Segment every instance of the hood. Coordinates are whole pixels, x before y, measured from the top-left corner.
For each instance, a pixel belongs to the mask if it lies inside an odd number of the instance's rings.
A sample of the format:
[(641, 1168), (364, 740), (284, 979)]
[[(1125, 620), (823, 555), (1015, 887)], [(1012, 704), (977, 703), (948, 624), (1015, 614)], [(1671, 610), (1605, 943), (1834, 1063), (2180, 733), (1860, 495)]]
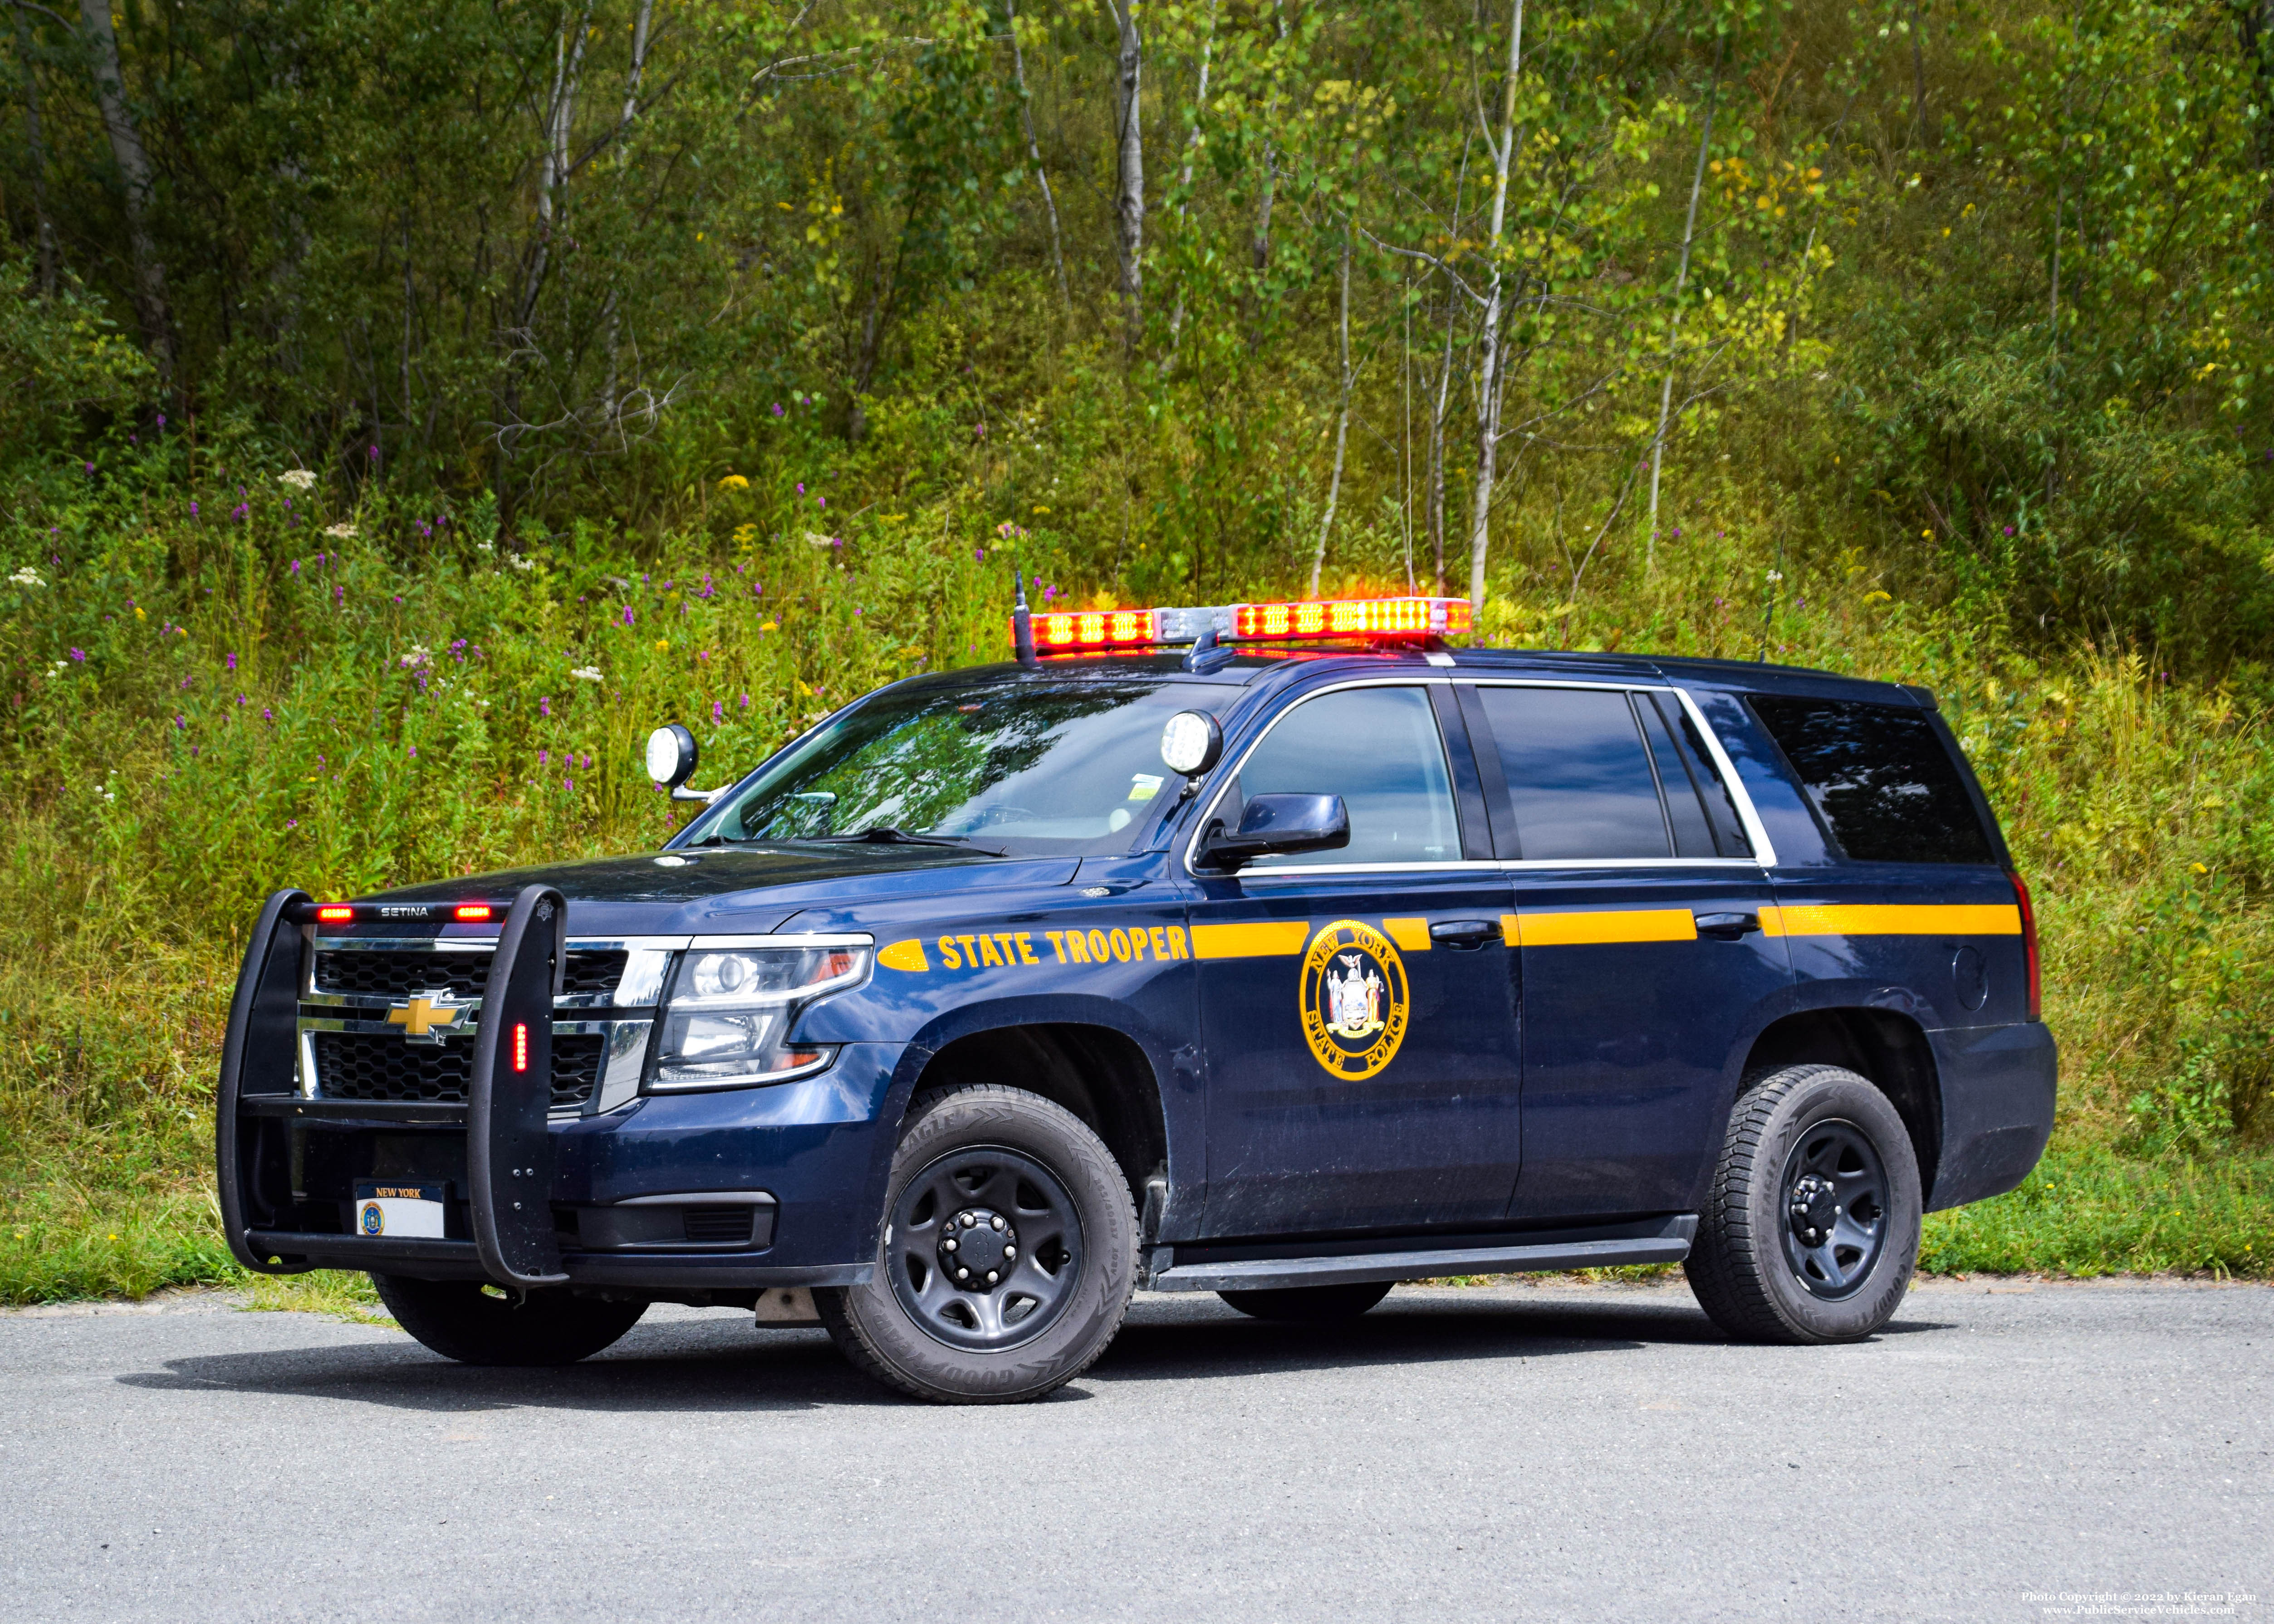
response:
[(572, 936), (770, 931), (797, 911), (820, 901), (887, 894), (902, 897), (1016, 884), (1051, 883), (1073, 875), (1073, 859), (1003, 859), (977, 852), (943, 847), (847, 843), (840, 846), (794, 845), (697, 848), (532, 866), (403, 887), (380, 893), (370, 900), (403, 902), (508, 899), (525, 885), (546, 884), (559, 890), (567, 899)]

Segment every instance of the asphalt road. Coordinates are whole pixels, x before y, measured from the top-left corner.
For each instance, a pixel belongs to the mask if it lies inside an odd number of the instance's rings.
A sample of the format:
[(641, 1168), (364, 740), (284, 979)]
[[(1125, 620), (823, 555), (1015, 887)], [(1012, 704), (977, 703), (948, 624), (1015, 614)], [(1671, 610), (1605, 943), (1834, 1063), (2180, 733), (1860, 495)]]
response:
[(1058, 1619), (2024, 1619), (2119, 1596), (2249, 1595), (2221, 1615), (2274, 1621), (2274, 1295), (2263, 1286), (1969, 1284), (1923, 1287), (1882, 1336), (1853, 1348), (1776, 1350), (1727, 1343), (1678, 1288), (1403, 1289), (1354, 1327), (1289, 1331), (1241, 1320), (1210, 1298), (1145, 1297), (1105, 1360), (1049, 1402), (1012, 1409), (943, 1410), (898, 1401), (854, 1374), (817, 1331), (755, 1331), (739, 1313), (659, 1309), (607, 1355), (565, 1372), (488, 1372), (450, 1365), (393, 1331), (201, 1301), (162, 1311), (0, 1315), (0, 1620), (1028, 1620)]

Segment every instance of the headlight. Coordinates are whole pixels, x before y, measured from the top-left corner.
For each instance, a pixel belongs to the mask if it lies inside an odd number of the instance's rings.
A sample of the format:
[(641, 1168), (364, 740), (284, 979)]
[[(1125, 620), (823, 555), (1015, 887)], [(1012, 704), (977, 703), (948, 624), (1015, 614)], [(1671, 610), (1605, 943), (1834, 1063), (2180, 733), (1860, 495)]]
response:
[(648, 1090), (660, 1092), (752, 1086), (781, 1081), (825, 1068), (834, 1056), (834, 1049), (811, 1045), (792, 1047), (784, 1041), (802, 1008), (818, 996), (857, 984), (869, 974), (873, 955), (868, 947), (817, 946), (695, 951), (682, 956), (664, 1016), (663, 1039)]

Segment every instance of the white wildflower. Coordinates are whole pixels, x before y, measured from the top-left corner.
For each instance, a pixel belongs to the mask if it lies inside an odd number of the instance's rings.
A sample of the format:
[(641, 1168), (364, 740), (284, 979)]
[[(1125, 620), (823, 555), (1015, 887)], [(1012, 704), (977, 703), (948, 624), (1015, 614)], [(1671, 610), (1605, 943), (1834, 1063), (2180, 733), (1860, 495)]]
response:
[(1775, 569), (1772, 569), (1766, 572), (1766, 579), (1772, 583), (1781, 582), (1784, 578), (1782, 572)]
[(18, 568), (9, 578), (11, 583), (22, 587), (43, 587), (46, 583), (34, 568), (29, 565)]
[(352, 539), (358, 535), (357, 526), (350, 523), (342, 523), (326, 528), (323, 533), (327, 536), (339, 539)]
[(296, 468), (278, 475), (280, 483), (304, 492), (312, 487), (318, 477), (313, 471), (302, 468)]
[(573, 669), (569, 673), (573, 678), (597, 683), (605, 681), (604, 674), (597, 665), (590, 665)]
[(406, 668), (414, 668), (431, 665), (431, 650), (422, 644), (413, 643), (410, 652), (401, 657), (400, 665)]
[(526, 572), (535, 569), (535, 561), (524, 556), (517, 554), (508, 554), (508, 562), (516, 570)]
[(495, 545), (493, 538), (486, 538), (478, 542), (476, 545), (478, 551), (485, 554), (491, 554), (494, 553)]

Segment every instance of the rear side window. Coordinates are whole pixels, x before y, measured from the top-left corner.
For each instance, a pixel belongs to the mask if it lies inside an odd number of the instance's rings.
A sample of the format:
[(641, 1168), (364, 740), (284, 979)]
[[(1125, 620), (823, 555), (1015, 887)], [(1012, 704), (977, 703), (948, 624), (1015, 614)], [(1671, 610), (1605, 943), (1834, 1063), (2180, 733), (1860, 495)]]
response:
[(1674, 854), (1651, 755), (1627, 694), (1619, 690), (1480, 686), (1477, 692), (1505, 774), (1517, 823), (1521, 857), (1527, 861), (1580, 861), (1664, 858)]
[(1926, 715), (1917, 710), (1864, 703), (1752, 695), (1747, 701), (1795, 771), (1810, 801), (1842, 853), (1852, 861), (1882, 862), (1989, 863), (1994, 853), (1959, 769)]
[[(1749, 859), (1754, 854), (1734, 801), (1692, 720), (1672, 693), (1637, 693), (1633, 698), (1653, 746), (1675, 835), (1677, 855)], [(1704, 838), (1691, 831), (1702, 829)]]

